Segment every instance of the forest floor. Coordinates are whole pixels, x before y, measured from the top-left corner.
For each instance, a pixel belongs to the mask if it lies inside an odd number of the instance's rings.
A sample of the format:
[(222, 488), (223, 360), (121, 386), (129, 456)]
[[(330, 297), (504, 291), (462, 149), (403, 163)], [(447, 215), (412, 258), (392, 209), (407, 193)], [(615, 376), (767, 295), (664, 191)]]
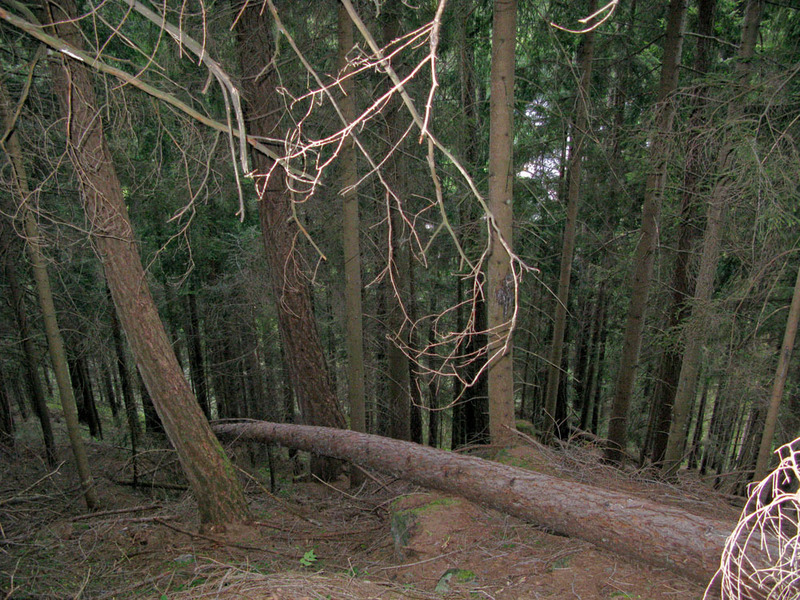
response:
[[(242, 470), (255, 523), (237, 531), (201, 533), (191, 496), (182, 487), (174, 453), (152, 447), (137, 458), (140, 487), (127, 485), (133, 475), (129, 452), (119, 444), (89, 442), (90, 459), (103, 507), (93, 514), (85, 511), (65, 445), (60, 448), (64, 462), (54, 471), (43, 465), (37, 443), (19, 444), (14, 457), (0, 455), (0, 599), (54, 598), (185, 600), (199, 598), (278, 600), (403, 598), (432, 599), (649, 599), (700, 600), (705, 589), (669, 572), (604, 552), (581, 540), (552, 535), (534, 525), (458, 499), (444, 497), (374, 473), (360, 489), (350, 489), (345, 478), (332, 485), (292, 478), (285, 451), (275, 450), (276, 493), (271, 493), (267, 468)], [(735, 521), (740, 510), (697, 480), (669, 486), (647, 478), (643, 472), (621, 475), (601, 465), (593, 449), (570, 446), (555, 451), (528, 444), (504, 453), (501, 459), (512, 464), (677, 505), (692, 512)]]

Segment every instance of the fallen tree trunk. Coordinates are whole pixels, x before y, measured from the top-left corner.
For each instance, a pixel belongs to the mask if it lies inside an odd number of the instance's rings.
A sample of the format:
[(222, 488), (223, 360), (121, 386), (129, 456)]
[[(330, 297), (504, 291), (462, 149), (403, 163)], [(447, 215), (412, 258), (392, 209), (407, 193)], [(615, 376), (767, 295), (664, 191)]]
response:
[(344, 460), (390, 474), (425, 487), (462, 497), (547, 528), (556, 533), (585, 540), (605, 549), (659, 567), (666, 568), (697, 582), (707, 584), (717, 571), (725, 541), (734, 524), (695, 515), (675, 507), (490, 461), (431, 448), (412, 443), (345, 430), (264, 422), (217, 424), (213, 431), (227, 439), (246, 439), (278, 444)]

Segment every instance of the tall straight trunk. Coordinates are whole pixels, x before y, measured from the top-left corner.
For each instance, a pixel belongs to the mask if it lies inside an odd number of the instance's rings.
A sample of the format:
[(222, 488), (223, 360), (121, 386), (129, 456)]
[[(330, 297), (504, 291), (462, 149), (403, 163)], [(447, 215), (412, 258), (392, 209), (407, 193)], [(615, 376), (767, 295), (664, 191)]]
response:
[(579, 416), (583, 411), (583, 402), (585, 395), (585, 387), (589, 369), (588, 365), (593, 322), (592, 317), (592, 299), (590, 295), (577, 303), (582, 306), (576, 313), (579, 328), (575, 341), (575, 356), (574, 375), (571, 387), (574, 395), (571, 410)]
[(27, 247), (36, 285), (47, 340), (50, 359), (55, 375), (67, 431), (80, 479), (80, 484), (87, 507), (92, 511), (99, 506), (99, 500), (95, 489), (87, 454), (81, 435), (77, 407), (70, 379), (65, 347), (59, 327), (46, 263), (41, 246), (38, 227), (31, 209), (24, 209), (25, 232), (27, 237)]
[(9, 385), (13, 388), (13, 396), (16, 401), (17, 409), (22, 420), (27, 421), (29, 415), (28, 411), (28, 407), (26, 403), (26, 395), (21, 389), (21, 383), (17, 380), (12, 380)]
[(706, 407), (708, 403), (709, 390), (710, 386), (710, 379), (707, 375), (704, 382), (697, 411), (696, 423), (692, 439), (692, 443), (689, 451), (687, 460), (689, 470), (697, 469), (700, 452), (700, 448), (704, 438), (704, 431)]
[[(486, 303), (482, 297), (467, 298), (463, 279), (459, 278), (456, 285), (456, 330), (464, 333), (462, 356), (472, 357), (460, 371), (460, 378), (453, 379), (453, 397), (451, 446), (455, 448), (467, 445), (489, 443), (488, 391), (487, 376), (481, 372), (485, 366), (485, 356), (481, 353), (486, 346)], [(459, 128), (457, 140), (459, 150), (468, 168), (474, 169), (486, 161), (480, 151), (481, 131), (477, 97), (479, 90), (476, 84), (474, 42), (470, 35), (474, 26), (474, 0), (460, 2), (456, 7), (455, 23), (458, 28), (458, 65), (460, 105), (465, 117), (464, 127)], [(459, 223), (458, 240), (462, 248), (475, 250), (486, 243), (479, 224), (481, 219), (471, 202), (462, 202), (458, 212)], [(468, 328), (467, 324), (471, 319), (474, 327)], [(463, 386), (462, 379), (472, 385)]]
[[(695, 87), (691, 101), (693, 105), (689, 129), (697, 133), (689, 143), (684, 168), (677, 249), (671, 284), (672, 293), (667, 320), (667, 328), (670, 333), (679, 331), (689, 314), (688, 299), (691, 293), (689, 282), (689, 269), (692, 247), (699, 232), (695, 222), (700, 174), (708, 170), (704, 155), (705, 147), (697, 138), (706, 127), (706, 109), (708, 102), (708, 86), (700, 82)], [(665, 348), (660, 358), (652, 404), (653, 419), (651, 447), (647, 448), (654, 463), (661, 463), (665, 454), (672, 417), (672, 408), (679, 380), (682, 357), (681, 345), (676, 341)], [(711, 65), (711, 48), (716, 0), (699, 0), (696, 50), (693, 69), (698, 80), (707, 73)]]
[[(305, 424), (344, 428), (346, 424), (333, 388), (313, 312), (310, 293), (297, 246), (300, 233), (292, 220), (292, 199), (284, 171), (268, 155), (254, 154), (253, 161), (256, 172), (260, 174), (272, 173), (265, 185), (260, 184), (259, 214), (272, 291), (277, 305), (279, 327), (292, 386)], [(237, 47), (242, 74), (242, 87), (245, 98), (245, 111), (249, 121), (249, 133), (266, 138), (282, 138), (280, 120), (283, 108), (278, 90), (279, 82), (272, 60), (274, 53), (273, 27), (268, 12), (258, 4), (251, 4), (243, 9), (236, 27)], [(312, 470), (323, 479), (331, 479), (339, 472), (338, 462), (322, 457), (312, 457)]]
[[(663, 467), (664, 472), (673, 473), (681, 466), (686, 438), (689, 409), (696, 394), (702, 348), (705, 343), (711, 315), (710, 306), (728, 200), (730, 196), (730, 172), (733, 165), (733, 143), (729, 140), (725, 140), (718, 156), (716, 171), (719, 177), (709, 197), (700, 265), (694, 291), (691, 322), (691, 333), (686, 336), (684, 354), (673, 409), (673, 416), (669, 432)], [(759, 25), (763, 11), (765, 0), (749, 0), (745, 10), (737, 71), (739, 82), (744, 85), (749, 69), (749, 61), (754, 55)], [(731, 104), (728, 115), (732, 119), (740, 111), (736, 104)]]
[(164, 294), (164, 298), (163, 321), (175, 355), (181, 370), (184, 371), (184, 367), (181, 348), (182, 344), (182, 340), (177, 331), (181, 328), (180, 319), (177, 313), (180, 309), (173, 287), (167, 280), (166, 272), (161, 271), (161, 283)]
[[(428, 369), (429, 371), (427, 389), (428, 387), (428, 445), (432, 447), (439, 447), (441, 438), (441, 413), (439, 409), (437, 378), (435, 374), (441, 363), (432, 352), (428, 359)], [(427, 348), (435, 348), (436, 334), (434, 325), (430, 322), (427, 337)], [(437, 297), (435, 293), (430, 295), (430, 303), (429, 314), (436, 314), (437, 308)]]
[(590, 430), (593, 401), (593, 392), (598, 375), (599, 347), (604, 320), (605, 306), (605, 284), (601, 283), (596, 296), (592, 316), (591, 337), (588, 344), (587, 366), (584, 383), (582, 389), (583, 393), (579, 428), (583, 430)]
[[(182, 373), (148, 287), (122, 191), (104, 135), (100, 104), (96, 101), (91, 73), (84, 64), (64, 57), (53, 69), (54, 91), (60, 101), (63, 118), (67, 123), (67, 148), (79, 179), (85, 214), (92, 233), (92, 240), (102, 261), (117, 313), (144, 381), (158, 411), (168, 437), (174, 446), (198, 505), (201, 524), (221, 526), (243, 522), (249, 517), (246, 501), (236, 473), (211, 429)], [(75, 23), (77, 11), (71, 0), (65, 0), (57, 5), (48, 4), (45, 8), (54, 11), (48, 16), (58, 36), (77, 47), (82, 47), (82, 36)]]
[(114, 307), (110, 289), (106, 286), (107, 296), (111, 310), (109, 311), (112, 336), (118, 375), (122, 394), (126, 420), (131, 437), (131, 446), (133, 457), (137, 455), (138, 442), (142, 432), (137, 405), (130, 377), (131, 377), (122, 337), (119, 321)]
[(202, 349), (199, 318), (196, 298), (197, 294), (194, 289), (190, 289), (185, 298), (187, 311), (186, 318), (187, 329), (186, 333), (190, 373), (194, 392), (205, 416), (210, 419), (211, 415), (210, 403), (208, 395), (208, 387)]
[(599, 323), (601, 330), (598, 346), (598, 352), (596, 362), (596, 373), (594, 379), (592, 394), (592, 400), (593, 404), (591, 422), (587, 429), (598, 436), (600, 432), (600, 425), (604, 407), (601, 405), (603, 396), (602, 384), (605, 365), (605, 357), (608, 328), (607, 306), (605, 305), (601, 314)]
[(755, 481), (763, 479), (766, 474), (772, 452), (774, 437), (778, 416), (778, 412), (786, 381), (791, 357), (800, 318), (800, 269), (799, 269), (794, 288), (774, 381), (771, 392), (770, 399), (763, 432), (760, 442), (753, 479)]
[(15, 444), (15, 425), (11, 408), (11, 403), (5, 377), (2, 370), (2, 365), (0, 365), (0, 450), (13, 451)]
[(25, 378), (35, 414), (40, 422), (45, 450), (46, 463), (52, 468), (57, 464), (57, 455), (50, 416), (37, 367), (37, 354), (32, 335), (28, 325), (23, 293), (18, 278), (15, 263), (15, 259), (12, 255), (11, 225), (3, 219), (0, 223), (0, 241), (2, 245), (4, 273), (8, 284), (23, 351), (23, 363)]
[[(350, 428), (355, 431), (366, 432), (364, 372), (362, 285), (360, 239), (360, 220), (357, 187), (358, 180), (356, 148), (352, 136), (343, 143), (339, 161), (341, 166), (340, 181), (343, 209), (343, 240), (345, 283), (345, 332), (348, 366), (347, 373), (348, 401), (350, 412)], [(338, 11), (338, 58), (337, 65), (340, 76), (348, 72), (347, 56), (354, 46), (353, 25), (344, 6), (339, 2)], [(348, 124), (356, 120), (355, 87), (351, 76), (341, 82), (343, 96), (340, 100), (341, 114)], [(363, 476), (355, 468), (351, 473), (351, 485), (359, 485)]]
[[(702, 457), (699, 473), (704, 476), (708, 471), (716, 468), (721, 456), (723, 455), (723, 434), (729, 424), (725, 421), (730, 408), (727, 398), (726, 386), (721, 384), (718, 388), (716, 393), (709, 426), (709, 438)], [(727, 381), (724, 377), (721, 381)]]
[(80, 355), (73, 360), (68, 360), (68, 368), (79, 414), (79, 420), (87, 424), (89, 428), (90, 436), (102, 439), (102, 426), (96, 404), (95, 396), (89, 373), (88, 365), (85, 356)]
[[(588, 137), (590, 90), (594, 44), (594, 29), (583, 36), (578, 52), (578, 64), (579, 78), (575, 106), (575, 117), (569, 154), (569, 164), (567, 171), (566, 218), (564, 228), (558, 286), (552, 338), (549, 355), (547, 388), (545, 398), (545, 420), (543, 434), (544, 439), (549, 440), (554, 428), (561, 425), (554, 420), (561, 376), (561, 367), (570, 289), (570, 283), (575, 246), (577, 226), (577, 220), (581, 189), (581, 177), (583, 154)], [(594, 14), (596, 5), (596, 0), (589, 0), (587, 14)]]
[(517, 284), (507, 248), (512, 248), (514, 166), (513, 161), (513, 127), (517, 1), (513, 0), (494, 0), (492, 40), (489, 154), (489, 209), (491, 213), (490, 250), (488, 259), (486, 284), (487, 292), (488, 349), (491, 359), (488, 372), (490, 435), (492, 443), (501, 446), (511, 444), (514, 438), (515, 419), (511, 317), (515, 309)]
[[(419, 444), (423, 444), (423, 417), (422, 412), (423, 406), (419, 378), (417, 374), (416, 363), (409, 359), (407, 363), (409, 375), (410, 417), (410, 440)], [(408, 252), (408, 281), (409, 281), (407, 310), (411, 323), (416, 323), (418, 319), (418, 309), (416, 297), (414, 262), (413, 256)], [(412, 329), (408, 334), (410, 347), (419, 347), (416, 329)]]
[(113, 378), (107, 361), (104, 357), (100, 362), (101, 392), (101, 397), (105, 398), (111, 411), (113, 422), (118, 429), (120, 425), (119, 418), (119, 405), (118, 398), (115, 392)]
[(152, 396), (142, 375), (141, 369), (137, 367), (137, 374), (139, 386), (140, 399), (144, 415), (144, 429), (148, 434), (161, 435), (165, 435), (165, 429), (161, 421), (153, 400)]
[(654, 266), (662, 201), (665, 184), (668, 158), (668, 138), (673, 126), (675, 106), (672, 96), (677, 86), (681, 60), (688, 0), (670, 0), (660, 83), (655, 107), (656, 113), (656, 124), (650, 147), (650, 172), (647, 179), (639, 238), (633, 259), (632, 285), (622, 346), (609, 423), (608, 440), (605, 456), (611, 462), (620, 463), (626, 453), (628, 412), (634, 389), (635, 378), (645, 319), (645, 314)]
[(12, 132), (6, 142), (6, 148), (12, 164), (14, 180), (20, 199), (20, 206), (26, 238), (26, 247), (36, 285), (37, 294), (44, 324), (50, 358), (56, 377), (64, 418), (80, 481), (80, 485), (87, 508), (91, 510), (96, 509), (99, 503), (80, 430), (77, 408), (68, 370), (66, 353), (62, 336), (59, 327), (46, 262), (42, 248), (38, 225), (33, 211), (31, 194), (21, 148), (9, 110), (8, 95), (4, 87), (1, 93), (0, 108), (2, 112), (4, 129)]
[[(388, 313), (387, 354), (388, 386), (391, 424), (390, 437), (411, 441), (411, 403), (409, 367), (409, 360), (403, 349), (409, 345), (409, 328), (406, 323), (407, 305), (410, 295), (410, 281), (408, 269), (410, 253), (409, 245), (411, 236), (403, 215), (409, 199), (406, 182), (408, 165), (405, 159), (406, 145), (403, 140), (406, 133), (403, 121), (404, 109), (401, 99), (395, 94), (386, 108), (385, 127), (386, 150), (390, 152), (385, 161), (385, 179), (390, 189), (386, 191), (385, 200), (389, 214), (389, 237), (387, 243), (389, 258), (388, 270), (382, 284), (387, 286)], [(399, 36), (401, 5), (385, 10), (383, 29), (384, 44), (388, 44)], [(391, 66), (401, 75), (408, 69), (399, 61)], [(387, 87), (392, 85), (387, 77)]]

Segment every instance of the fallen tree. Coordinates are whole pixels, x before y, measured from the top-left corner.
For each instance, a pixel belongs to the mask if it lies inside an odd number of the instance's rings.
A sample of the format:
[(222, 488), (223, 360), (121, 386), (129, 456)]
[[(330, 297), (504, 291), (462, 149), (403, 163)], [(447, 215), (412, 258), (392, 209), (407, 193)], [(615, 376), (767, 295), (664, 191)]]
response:
[(265, 422), (218, 424), (212, 429), (224, 439), (254, 440), (282, 445), (344, 460), (390, 474), (425, 487), (460, 496), (544, 527), (556, 533), (585, 540), (610, 551), (662, 568), (666, 568), (697, 582), (707, 584), (716, 573), (726, 539), (735, 524), (698, 516), (675, 507), (490, 461), (378, 436), (337, 429)]

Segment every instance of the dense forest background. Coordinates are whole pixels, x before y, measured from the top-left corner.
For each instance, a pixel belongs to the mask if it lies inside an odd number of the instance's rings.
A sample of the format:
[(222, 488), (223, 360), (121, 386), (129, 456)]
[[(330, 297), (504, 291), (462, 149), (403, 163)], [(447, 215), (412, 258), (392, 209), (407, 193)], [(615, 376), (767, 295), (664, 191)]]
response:
[[(594, 2), (524, 2), (515, 8), (512, 163), (506, 189), (513, 189), (513, 232), (500, 232), (492, 200), (494, 71), (492, 3), (481, 0), (346, 3), (353, 13), (331, 0), (242, 5), (227, 2), (138, 4), (132, 0), (78, 4), (60, 15), (48, 4), (0, 2), (0, 45), (3, 160), (0, 184), (3, 301), (0, 308), (0, 444), (11, 453), (19, 424), (38, 415), (46, 444), (50, 419), (61, 420), (65, 386), (71, 387), (79, 419), (93, 438), (112, 437), (134, 446), (174, 437), (163, 404), (171, 394), (143, 357), (145, 341), (137, 349), (108, 265), (109, 237), (90, 201), (92, 163), (81, 162), (82, 124), (101, 124), (146, 277), (132, 286), (149, 287), (180, 370), (207, 419), (243, 418), (347, 426), (447, 449), (490, 440), (490, 407), (498, 390), (487, 383), (493, 363), (513, 356), (513, 405), (517, 428), (541, 439), (610, 439), (609, 460), (659, 466), (668, 474), (680, 466), (710, 474), (725, 491), (741, 491), (753, 476), (765, 425), (770, 449), (795, 438), (800, 430), (800, 378), (795, 359), (784, 369), (785, 387), (777, 418), (767, 419), (788, 323), (799, 265), (800, 10), (793, 2), (632, 0), (599, 8)], [(43, 270), (49, 281), (69, 378), (59, 379), (38, 279)], [(89, 67), (93, 111), (86, 122), (64, 99), (82, 88), (58, 82), (78, 64)], [(506, 275), (495, 281), (485, 270), (499, 238), (512, 250)], [(747, 23), (751, 25), (752, 53), (747, 52)], [(664, 75), (675, 64), (674, 87)], [(588, 25), (577, 22), (601, 8)]]

